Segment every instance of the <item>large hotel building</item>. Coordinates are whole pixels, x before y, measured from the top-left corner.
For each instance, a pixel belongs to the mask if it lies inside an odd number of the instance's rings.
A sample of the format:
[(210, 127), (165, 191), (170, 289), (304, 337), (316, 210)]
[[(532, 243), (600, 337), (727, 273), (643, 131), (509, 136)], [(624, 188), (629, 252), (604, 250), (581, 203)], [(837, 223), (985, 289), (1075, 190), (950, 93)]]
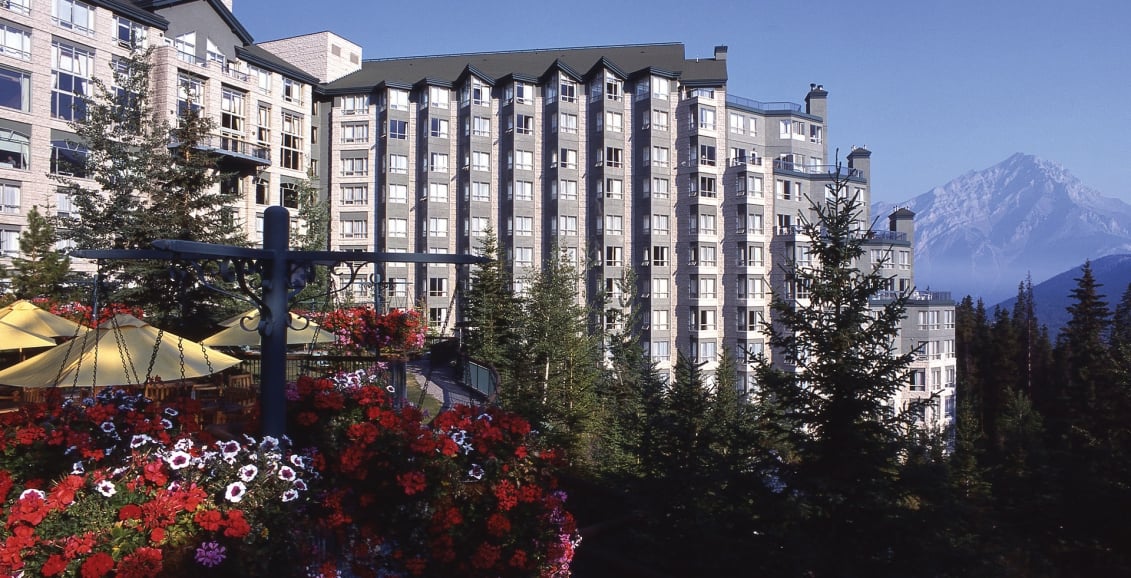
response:
[[(234, 177), (221, 184), (244, 193), (236, 211), (253, 242), (262, 234), (263, 212), (270, 204), (296, 208), (296, 189), (312, 171), (331, 209), (330, 250), (459, 253), (475, 252), (489, 227), (499, 236), (502, 258), (518, 288), (557, 247), (585, 271), (584, 296), (592, 303), (605, 294), (616, 307), (620, 279), (630, 270), (636, 275), (644, 345), (661, 367), (671, 368), (677, 350), (710, 365), (724, 345), (747, 357), (764, 350), (760, 322), (766, 318), (771, 293), (805, 300), (805, 288), (791, 279), (782, 263), (809, 264), (806, 239), (798, 230), (799, 215), (809, 214), (809, 198), (822, 198), (836, 168), (828, 150), (827, 91), (812, 84), (799, 103), (763, 102), (727, 92), (727, 48), (704, 57), (688, 57), (679, 43), (532, 50), (364, 60), (361, 47), (328, 31), (256, 44), (232, 13), (230, 0), (2, 0), (0, 9), (0, 264), (19, 254), (18, 239), (32, 205), (63, 213), (71, 206), (48, 175), (84, 151), (69, 127), (96, 78), (109, 79), (135, 38), (153, 48), (153, 102), (171, 116), (193, 94), (216, 126), (211, 144)], [(925, 418), (939, 425), (952, 418), (955, 375), (953, 303), (946, 294), (917, 292), (900, 338), (900, 348), (918, 350), (912, 378), (900, 398), (934, 397)], [(369, 266), (350, 289), (355, 300), (422, 305), (437, 331), (452, 332), (461, 315), (458, 289), (467, 285), (469, 272), (451, 266), (391, 264)], [(903, 210), (877, 220), (885, 225), (870, 234), (867, 263), (883, 260), (894, 292), (913, 289), (913, 213)], [(847, 154), (840, 174), (864, 202), (863, 228), (869, 225), (870, 150), (856, 147)], [(753, 382), (742, 363), (743, 387)]]

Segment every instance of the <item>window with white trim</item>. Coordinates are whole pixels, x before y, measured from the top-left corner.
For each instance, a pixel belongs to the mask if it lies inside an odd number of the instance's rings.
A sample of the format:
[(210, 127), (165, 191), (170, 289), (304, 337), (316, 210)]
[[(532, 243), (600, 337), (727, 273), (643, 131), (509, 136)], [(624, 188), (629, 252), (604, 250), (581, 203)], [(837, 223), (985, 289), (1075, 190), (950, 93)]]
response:
[(407, 155), (393, 154), (388, 155), (388, 172), (396, 174), (407, 174), (408, 170), (408, 159)]
[(341, 130), (342, 135), (341, 140), (342, 143), (364, 143), (369, 141), (369, 124), (366, 122), (358, 123), (342, 123)]
[(282, 114), (281, 147), (281, 164), (283, 168), (294, 170), (305, 170), (303, 159), (304, 144), (303, 135), (303, 116), (283, 110)]
[(404, 90), (390, 88), (387, 95), (389, 109), (394, 110), (400, 110), (405, 111), (409, 110), (409, 92)]
[(578, 196), (578, 182), (575, 180), (561, 180), (559, 183), (559, 198), (562, 200), (577, 200)]
[(534, 257), (533, 259), (534, 252), (532, 247), (516, 247), (514, 250), (514, 262), (516, 266), (528, 267), (532, 267), (534, 263)]
[(661, 299), (665, 299), (669, 297), (670, 293), (670, 283), (668, 278), (653, 278), (651, 281), (651, 286), (652, 298)]
[(490, 157), (490, 153), (485, 151), (472, 151), (471, 168), (476, 171), (490, 171), (490, 166), (491, 162)]
[(486, 235), (486, 231), (490, 226), (490, 221), (488, 217), (471, 217), (471, 236), (476, 237), (482, 237)]
[(31, 61), (31, 35), (30, 31), (6, 22), (0, 21), (0, 54), (4, 54), (22, 60)]
[(471, 201), (490, 202), (490, 184), (487, 182), (481, 182), (477, 181), (471, 183)]
[(440, 217), (430, 217), (428, 220), (428, 236), (433, 237), (445, 237), (448, 233), (448, 219)]
[(472, 119), (472, 134), (475, 136), (490, 136), (491, 133), (490, 128), (490, 119), (486, 117), (477, 116)]
[(88, 36), (93, 36), (95, 23), (94, 10), (92, 5), (76, 0), (53, 0), (52, 5), (52, 20), (60, 27), (77, 31)]
[(21, 210), (21, 184), (16, 182), (0, 182), (0, 213), (7, 214), (20, 214)]
[(52, 44), (52, 66), (53, 84), (51, 100), (51, 111), (52, 117), (70, 121), (83, 120), (86, 112), (85, 101), (91, 94), (91, 73), (94, 56), (94, 52), (55, 40)]
[(341, 201), (343, 205), (363, 205), (368, 204), (368, 185), (341, 185)]
[(449, 138), (449, 121), (445, 119), (435, 118), (430, 118), (430, 136), (438, 138)]
[(303, 103), (303, 93), (304, 85), (296, 80), (284, 77), (283, 80), (283, 100), (288, 103), (301, 104)]
[(516, 216), (514, 219), (514, 234), (517, 236), (533, 236), (533, 217), (525, 216)]
[(362, 115), (368, 113), (369, 103), (369, 95), (346, 95), (341, 97), (341, 114), (346, 115)]
[(362, 219), (344, 219), (340, 223), (341, 234), (342, 238), (352, 238), (363, 239), (368, 237), (368, 224), (366, 220)]
[(11, 258), (15, 258), (20, 256), (19, 240), (21, 232), (18, 226), (6, 225), (0, 229), (0, 255)]
[(408, 224), (407, 219), (399, 218), (389, 218), (387, 221), (387, 236), (391, 238), (403, 238), (407, 237)]
[(346, 177), (359, 176), (364, 176), (368, 175), (368, 158), (341, 158), (342, 168), (341, 174)]
[(408, 186), (404, 184), (387, 184), (386, 203), (407, 203), (408, 199)]

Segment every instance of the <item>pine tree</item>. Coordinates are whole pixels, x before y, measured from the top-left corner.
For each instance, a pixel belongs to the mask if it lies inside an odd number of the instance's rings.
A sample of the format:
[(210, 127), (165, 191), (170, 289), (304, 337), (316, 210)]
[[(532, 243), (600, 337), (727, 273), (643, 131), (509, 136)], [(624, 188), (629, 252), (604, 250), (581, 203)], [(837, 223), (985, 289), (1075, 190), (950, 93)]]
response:
[(13, 258), (12, 290), (19, 298), (46, 297), (61, 299), (68, 296), (70, 292), (64, 285), (69, 275), (70, 260), (66, 255), (55, 249), (56, 233), (49, 219), (40, 213), (37, 206), (33, 206), (27, 213), (27, 226), (19, 238), (20, 256)]
[(908, 379), (911, 356), (895, 351), (895, 339), (906, 313), (906, 294), (874, 308), (871, 300), (887, 290), (889, 280), (876, 269), (864, 271), (856, 267), (865, 250), (866, 236), (859, 234), (861, 199), (847, 194), (847, 182), (837, 179), (824, 202), (813, 202), (814, 220), (802, 219), (801, 235), (811, 243), (809, 250), (816, 267), (787, 266), (786, 273), (809, 292), (806, 301), (788, 301), (775, 294), (771, 307), (774, 321), (768, 338), (776, 357), (796, 370), (786, 372), (765, 362), (759, 363), (760, 396), (784, 408), (794, 427), (788, 432), (796, 461), (782, 468), (785, 491), (798, 501), (795, 521), (798, 534), (786, 540), (798, 547), (802, 544), (821, 555), (809, 558), (796, 551), (796, 563), (816, 576), (866, 575), (881, 572), (891, 562), (893, 545), (899, 541), (899, 520), (903, 513), (899, 475), (904, 435), (902, 412), (892, 412), (891, 401)]

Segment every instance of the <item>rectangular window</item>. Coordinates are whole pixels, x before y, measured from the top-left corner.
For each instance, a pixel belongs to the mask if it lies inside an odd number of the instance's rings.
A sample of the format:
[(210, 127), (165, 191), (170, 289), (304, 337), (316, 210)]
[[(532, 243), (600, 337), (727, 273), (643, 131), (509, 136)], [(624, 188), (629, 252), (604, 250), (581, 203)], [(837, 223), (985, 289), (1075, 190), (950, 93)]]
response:
[(523, 201), (533, 201), (534, 197), (533, 193), (534, 187), (534, 183), (531, 181), (514, 181), (513, 186), (513, 196), (514, 200)]
[(269, 145), (270, 141), (271, 123), (271, 110), (270, 106), (261, 103), (257, 105), (257, 125), (256, 132), (257, 142), (262, 145)]
[(94, 36), (94, 6), (75, 0), (53, 0), (52, 5), (52, 19), (58, 26), (76, 31), (89, 36)]
[(282, 120), (281, 164), (284, 168), (294, 170), (304, 170), (303, 157), (304, 144), (303, 139), (303, 116), (286, 111), (282, 111)]
[(57, 41), (53, 41), (52, 62), (53, 86), (51, 101), (52, 117), (72, 121), (82, 121), (85, 117), (85, 99), (91, 95), (90, 77), (95, 53), (91, 51)]
[(364, 143), (369, 141), (369, 124), (364, 123), (343, 123), (341, 129), (343, 143)]
[(623, 234), (623, 217), (619, 215), (605, 215), (605, 223), (606, 233), (610, 235), (619, 235)]
[(349, 220), (341, 220), (341, 226), (342, 238), (348, 238), (361, 239), (368, 238), (368, 225), (366, 220), (358, 219), (353, 219)]
[(30, 32), (11, 24), (0, 21), (0, 54), (4, 54), (22, 60), (31, 61), (31, 36)]
[(653, 214), (651, 220), (651, 227), (654, 234), (660, 234), (665, 235), (670, 233), (670, 220), (669, 215), (663, 214)]
[(447, 294), (447, 278), (439, 277), (433, 277), (428, 280), (429, 285), (428, 292), (429, 297), (445, 297)]
[(515, 152), (515, 168), (521, 170), (534, 170), (534, 155), (532, 151), (527, 151), (519, 150)]
[(471, 217), (471, 235), (474, 237), (480, 237), (485, 236), (486, 232), (490, 225), (488, 217)]
[(443, 237), (447, 236), (448, 226), (448, 219), (444, 218), (433, 217), (428, 219), (428, 235), (431, 237)]
[(606, 74), (604, 87), (606, 98), (609, 100), (618, 101), (622, 99), (623, 93), (623, 82), (611, 74)]
[(652, 330), (665, 331), (669, 329), (669, 310), (653, 310), (651, 316)]
[[(30, 110), (30, 74), (23, 72), (0, 67), (0, 107), (27, 112)], [(5, 148), (0, 144), (0, 149)]]
[(408, 170), (408, 158), (406, 155), (390, 154), (388, 158), (388, 172), (395, 174), (407, 174)]
[(7, 214), (20, 214), (21, 210), (21, 186), (19, 183), (5, 182), (0, 182), (0, 213)]
[(19, 246), (20, 230), (17, 228), (7, 228), (13, 226), (6, 226), (0, 230), (0, 255), (11, 258), (20, 257), (20, 252)]
[(577, 99), (577, 84), (571, 81), (566, 80), (562, 80), (559, 85), (559, 91), (562, 102), (574, 103)]
[(488, 182), (471, 182), (471, 201), (490, 202), (490, 186)]
[(667, 111), (653, 110), (651, 117), (652, 129), (660, 131), (667, 131), (669, 128), (669, 114)]
[(238, 138), (242, 138), (244, 130), (244, 112), (245, 94), (241, 91), (236, 90), (223, 85), (221, 92), (221, 132), (227, 133)]
[(346, 115), (363, 115), (368, 113), (369, 103), (369, 95), (346, 95), (341, 98), (341, 114)]
[(533, 236), (533, 217), (521, 216), (514, 217), (514, 225), (515, 229), (514, 234), (518, 236)]
[(737, 113), (731, 112), (729, 115), (729, 121), (728, 123), (730, 132), (736, 134), (745, 134), (745, 117)]
[(391, 218), (387, 220), (387, 235), (391, 238), (403, 238), (407, 237), (407, 220), (399, 218)]
[(657, 167), (668, 167), (670, 163), (669, 151), (668, 147), (652, 146), (651, 162)]
[(429, 155), (428, 171), (434, 172), (447, 173), (449, 169), (449, 156), (445, 153), (431, 152)]
[(520, 114), (515, 114), (515, 131), (519, 134), (533, 134), (534, 124), (534, 117), (530, 115)]
[(670, 342), (666, 341), (654, 341), (651, 345), (651, 356), (653, 361), (660, 362), (666, 362), (670, 361)]
[(390, 119), (388, 123), (388, 138), (395, 139), (403, 140), (407, 139), (407, 121), (402, 120)]
[(368, 185), (342, 185), (341, 190), (341, 202), (345, 205), (363, 205), (368, 204)]
[(651, 77), (651, 85), (652, 97), (655, 99), (668, 100), (670, 96), (671, 81), (667, 78), (655, 77)]
[(442, 183), (430, 182), (428, 185), (428, 198), (429, 202), (439, 202), (443, 203), (448, 201), (449, 187), (448, 183)]
[(606, 130), (612, 132), (623, 132), (623, 114), (616, 112), (606, 112), (605, 119)]
[(561, 132), (565, 133), (574, 134), (578, 133), (578, 115), (569, 113), (560, 113), (560, 122)]
[(486, 117), (481, 117), (477, 116), (472, 119), (472, 134), (476, 136), (490, 136), (491, 133), (490, 128), (490, 119)]
[(389, 89), (388, 94), (389, 110), (400, 110), (405, 111), (409, 110), (409, 95), (408, 91), (396, 89)]
[(651, 281), (651, 287), (652, 297), (658, 299), (667, 299), (669, 296), (670, 283), (668, 278), (653, 278)]
[(623, 166), (623, 149), (615, 147), (606, 147), (604, 150), (604, 164), (609, 167), (618, 168)]
[(387, 197), (386, 201), (389, 203), (407, 203), (408, 197), (408, 189), (407, 185), (401, 184), (389, 184), (387, 187)]
[(52, 140), (51, 146), (50, 172), (54, 174), (82, 178), (87, 178), (86, 162), (87, 158), (87, 150), (84, 146), (65, 140)]
[(560, 232), (564, 235), (573, 235), (577, 234), (578, 220), (576, 216), (566, 215), (563, 215), (559, 217)]
[(449, 138), (449, 121), (444, 119), (432, 118), (430, 121), (430, 136), (438, 138)]
[(472, 156), (471, 169), (477, 171), (490, 171), (490, 153), (483, 151), (473, 151)]
[(448, 89), (441, 87), (430, 86), (428, 90), (428, 102), (432, 107), (443, 108), (445, 109), (449, 107), (450, 97), (450, 92)]
[(698, 129), (714, 130), (716, 128), (715, 117), (715, 109), (711, 107), (698, 107)]
[(668, 198), (670, 194), (670, 179), (657, 177), (652, 179), (652, 188), (651, 195), (656, 198)]
[(576, 169), (578, 165), (578, 155), (577, 150), (572, 149), (562, 148), (560, 151), (560, 158), (561, 168), (566, 169)]
[(533, 266), (533, 247), (516, 247), (514, 250), (514, 261), (516, 266), (529, 267)]
[(578, 185), (577, 181), (571, 180), (561, 180), (560, 185), (559, 198), (562, 200), (577, 200), (578, 189)]
[(485, 105), (489, 103), (490, 93), (489, 89), (486, 84), (475, 78), (472, 78), (470, 92), (471, 103), (475, 105)]
[(364, 176), (368, 175), (368, 158), (344, 158), (342, 161), (342, 176), (350, 177), (353, 176)]
[(623, 198), (623, 180), (610, 178), (605, 180), (605, 194), (606, 198), (617, 199)]
[(303, 104), (302, 95), (303, 87), (302, 83), (289, 78), (283, 78), (283, 100), (290, 103), (299, 104)]

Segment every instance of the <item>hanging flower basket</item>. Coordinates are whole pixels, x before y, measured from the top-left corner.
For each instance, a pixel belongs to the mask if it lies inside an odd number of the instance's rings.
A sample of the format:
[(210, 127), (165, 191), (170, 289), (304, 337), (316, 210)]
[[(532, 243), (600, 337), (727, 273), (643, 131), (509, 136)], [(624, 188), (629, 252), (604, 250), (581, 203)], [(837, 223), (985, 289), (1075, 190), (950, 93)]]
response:
[(393, 309), (383, 315), (370, 305), (333, 310), (321, 316), (319, 323), (337, 337), (336, 345), (347, 352), (378, 354), (385, 358), (408, 357), (419, 354), (423, 349), (428, 329), (425, 319), (419, 311), (412, 309)]

